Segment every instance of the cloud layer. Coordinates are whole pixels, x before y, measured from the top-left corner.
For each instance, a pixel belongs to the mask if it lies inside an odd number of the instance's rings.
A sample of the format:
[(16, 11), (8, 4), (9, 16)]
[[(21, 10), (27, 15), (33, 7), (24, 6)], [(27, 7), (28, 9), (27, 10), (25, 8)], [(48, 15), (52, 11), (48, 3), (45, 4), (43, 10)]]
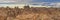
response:
[(6, 4), (4, 3), (8, 4), (6, 3), (11, 4), (25, 4), (36, 5), (47, 6), (56, 7), (60, 7), (60, 2), (54, 2), (56, 3), (52, 2), (38, 2), (41, 0), (35, 1), (37, 0), (0, 0), (0, 4)]
[(0, 0), (0, 3), (28, 3), (32, 1), (33, 0)]

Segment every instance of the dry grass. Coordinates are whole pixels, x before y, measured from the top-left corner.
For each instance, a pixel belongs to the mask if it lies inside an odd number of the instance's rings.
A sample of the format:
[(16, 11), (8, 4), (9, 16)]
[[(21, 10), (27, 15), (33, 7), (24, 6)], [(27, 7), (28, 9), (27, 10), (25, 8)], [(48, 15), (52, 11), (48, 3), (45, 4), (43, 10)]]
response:
[(60, 9), (58, 8), (34, 8), (26, 9), (14, 8), (0, 8), (0, 20), (60, 20)]

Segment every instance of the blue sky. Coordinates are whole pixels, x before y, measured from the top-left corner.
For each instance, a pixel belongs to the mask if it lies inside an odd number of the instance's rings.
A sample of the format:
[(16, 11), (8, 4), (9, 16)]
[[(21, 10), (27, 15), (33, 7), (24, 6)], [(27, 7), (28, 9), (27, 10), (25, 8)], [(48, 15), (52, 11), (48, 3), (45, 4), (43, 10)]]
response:
[[(33, 3), (32, 5), (52, 5), (50, 4), (54, 5), (56, 2), (60, 3), (60, 0), (0, 0), (0, 4), (20, 4), (21, 3), (26, 4), (24, 3), (28, 4)], [(54, 2), (55, 2), (55, 3), (54, 4)]]
[(60, 0), (0, 0), (0, 3), (4, 4), (5, 3), (13, 3), (11, 4), (16, 3), (27, 3), (34, 2), (35, 3), (46, 2), (50, 3), (55, 2), (60, 2)]
[(60, 2), (60, 0), (33, 0), (33, 2)]
[[(40, 3), (38, 4), (42, 3), (41, 5), (53, 6), (54, 5), (60, 3), (60, 0), (32, 0), (32, 3), (35, 3), (37, 5), (36, 3)], [(43, 2), (44, 2), (45, 3), (43, 3)]]
[(60, 5), (60, 0), (0, 0), (0, 4), (27, 4), (38, 5), (42, 5), (45, 6), (43, 5), (47, 6), (51, 6), (56, 5), (54, 4)]

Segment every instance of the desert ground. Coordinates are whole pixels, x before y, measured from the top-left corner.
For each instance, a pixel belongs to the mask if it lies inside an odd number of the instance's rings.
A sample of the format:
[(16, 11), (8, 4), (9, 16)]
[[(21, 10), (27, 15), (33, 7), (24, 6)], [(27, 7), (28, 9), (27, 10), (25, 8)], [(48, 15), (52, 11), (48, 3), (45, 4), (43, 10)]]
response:
[(49, 8), (41, 7), (37, 7), (33, 8), (35, 7), (30, 8), (26, 7), (28, 8), (25, 7), (24, 9), (16, 7), (14, 8), (5, 7), (7, 8), (1, 7), (0, 8), (0, 20), (60, 20), (60, 8)]

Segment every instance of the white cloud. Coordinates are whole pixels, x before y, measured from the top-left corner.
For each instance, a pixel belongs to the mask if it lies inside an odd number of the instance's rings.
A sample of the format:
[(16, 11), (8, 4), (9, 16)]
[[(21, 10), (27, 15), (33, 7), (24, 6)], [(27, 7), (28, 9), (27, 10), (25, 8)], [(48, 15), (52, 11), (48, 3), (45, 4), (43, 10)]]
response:
[(28, 3), (32, 1), (33, 0), (0, 0), (0, 3)]
[[(53, 3), (47, 4), (50, 2), (32, 2), (32, 0), (0, 0), (0, 3), (18, 3), (22, 4), (20, 3), (26, 4), (24, 3), (32, 5), (30, 4), (38, 4), (42, 6), (42, 5), (46, 6), (51, 5), (51, 7), (60, 7), (60, 2)], [(33, 3), (30, 3), (31, 2)]]
[[(54, 2), (56, 3), (52, 2), (51, 4), (51, 1), (49, 5), (48, 3), (50, 2), (42, 2), (38, 3), (36, 2), (31, 4), (40, 4), (38, 6), (40, 5), (43, 6), (47, 6), (56, 8), (60, 8), (60, 2)], [(37, 7), (36, 5), (35, 6)]]
[(15, 3), (17, 1), (15, 0), (0, 0), (0, 3)]
[(49, 6), (55, 8), (60, 8), (60, 2), (54, 2), (56, 3), (51, 3), (45, 6), (51, 5)]

